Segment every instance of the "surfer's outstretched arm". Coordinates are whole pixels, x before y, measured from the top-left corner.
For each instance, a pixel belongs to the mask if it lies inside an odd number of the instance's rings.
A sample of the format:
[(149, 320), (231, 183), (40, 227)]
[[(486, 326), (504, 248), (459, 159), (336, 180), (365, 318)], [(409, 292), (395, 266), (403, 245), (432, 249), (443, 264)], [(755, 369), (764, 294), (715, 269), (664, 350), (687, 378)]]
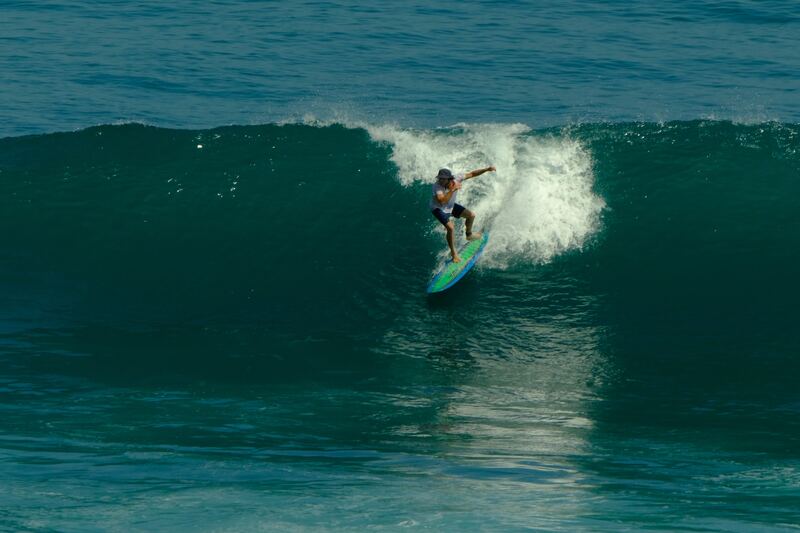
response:
[(496, 171), (496, 169), (493, 165), (485, 168), (475, 170), (465, 173), (464, 179), (470, 179), (481, 175), (487, 172)]

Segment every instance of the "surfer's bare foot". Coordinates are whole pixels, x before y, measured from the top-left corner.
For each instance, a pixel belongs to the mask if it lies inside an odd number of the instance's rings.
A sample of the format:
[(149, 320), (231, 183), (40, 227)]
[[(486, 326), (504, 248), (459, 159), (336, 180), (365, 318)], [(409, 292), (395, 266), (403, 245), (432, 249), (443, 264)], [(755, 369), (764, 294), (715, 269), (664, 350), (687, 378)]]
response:
[(452, 260), (454, 263), (458, 263), (462, 260), (460, 256), (456, 254), (452, 255)]
[(480, 239), (482, 236), (482, 232), (473, 232), (471, 233), (466, 235), (467, 240), (471, 241), (474, 240)]

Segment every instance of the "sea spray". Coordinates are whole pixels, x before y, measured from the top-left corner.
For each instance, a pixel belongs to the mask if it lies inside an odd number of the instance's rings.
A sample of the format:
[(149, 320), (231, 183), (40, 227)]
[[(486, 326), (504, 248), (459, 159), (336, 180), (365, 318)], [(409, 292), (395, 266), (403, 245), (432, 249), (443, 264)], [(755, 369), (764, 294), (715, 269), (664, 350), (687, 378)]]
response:
[(420, 182), (433, 182), (437, 168), (448, 167), (457, 172), (464, 172), (491, 164), (497, 167), (497, 174), (487, 174), (466, 184), (459, 194), (458, 201), (477, 213), (477, 225), (493, 234), (482, 263), (485, 267), (504, 268), (517, 263), (544, 263), (569, 250), (581, 248), (600, 228), (600, 215), (606, 203), (593, 189), (594, 181), (591, 153), (578, 142), (568, 137), (535, 135), (527, 126), (520, 124), (462, 124), (450, 128), (422, 131), (389, 126), (362, 125), (374, 140), (389, 143), (392, 148), (392, 160), (398, 168), (398, 179), (405, 187)]

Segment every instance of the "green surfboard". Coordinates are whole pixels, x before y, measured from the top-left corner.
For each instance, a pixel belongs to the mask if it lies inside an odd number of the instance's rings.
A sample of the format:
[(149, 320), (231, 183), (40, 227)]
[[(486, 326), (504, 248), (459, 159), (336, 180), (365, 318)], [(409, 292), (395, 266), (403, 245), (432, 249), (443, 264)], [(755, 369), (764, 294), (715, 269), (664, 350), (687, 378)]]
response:
[(444, 263), (431, 280), (427, 288), (427, 293), (435, 293), (443, 291), (451, 287), (456, 283), (468, 272), (473, 268), (484, 249), (488, 241), (488, 233), (484, 233), (480, 239), (470, 241), (462, 247), (459, 253), (462, 260), (458, 263), (448, 260)]

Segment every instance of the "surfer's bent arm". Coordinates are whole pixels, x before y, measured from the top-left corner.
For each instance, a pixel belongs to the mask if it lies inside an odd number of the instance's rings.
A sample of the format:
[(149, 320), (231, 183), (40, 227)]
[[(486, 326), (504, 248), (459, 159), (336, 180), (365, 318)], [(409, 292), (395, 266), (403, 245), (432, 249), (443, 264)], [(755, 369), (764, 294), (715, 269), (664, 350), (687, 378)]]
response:
[(456, 189), (452, 189), (447, 192), (438, 191), (436, 194), (436, 200), (442, 205), (446, 205), (449, 201), (451, 197), (454, 193)]
[(493, 165), (488, 167), (471, 171), (464, 174), (464, 180), (468, 179), (473, 178), (490, 171), (495, 171), (496, 169)]

